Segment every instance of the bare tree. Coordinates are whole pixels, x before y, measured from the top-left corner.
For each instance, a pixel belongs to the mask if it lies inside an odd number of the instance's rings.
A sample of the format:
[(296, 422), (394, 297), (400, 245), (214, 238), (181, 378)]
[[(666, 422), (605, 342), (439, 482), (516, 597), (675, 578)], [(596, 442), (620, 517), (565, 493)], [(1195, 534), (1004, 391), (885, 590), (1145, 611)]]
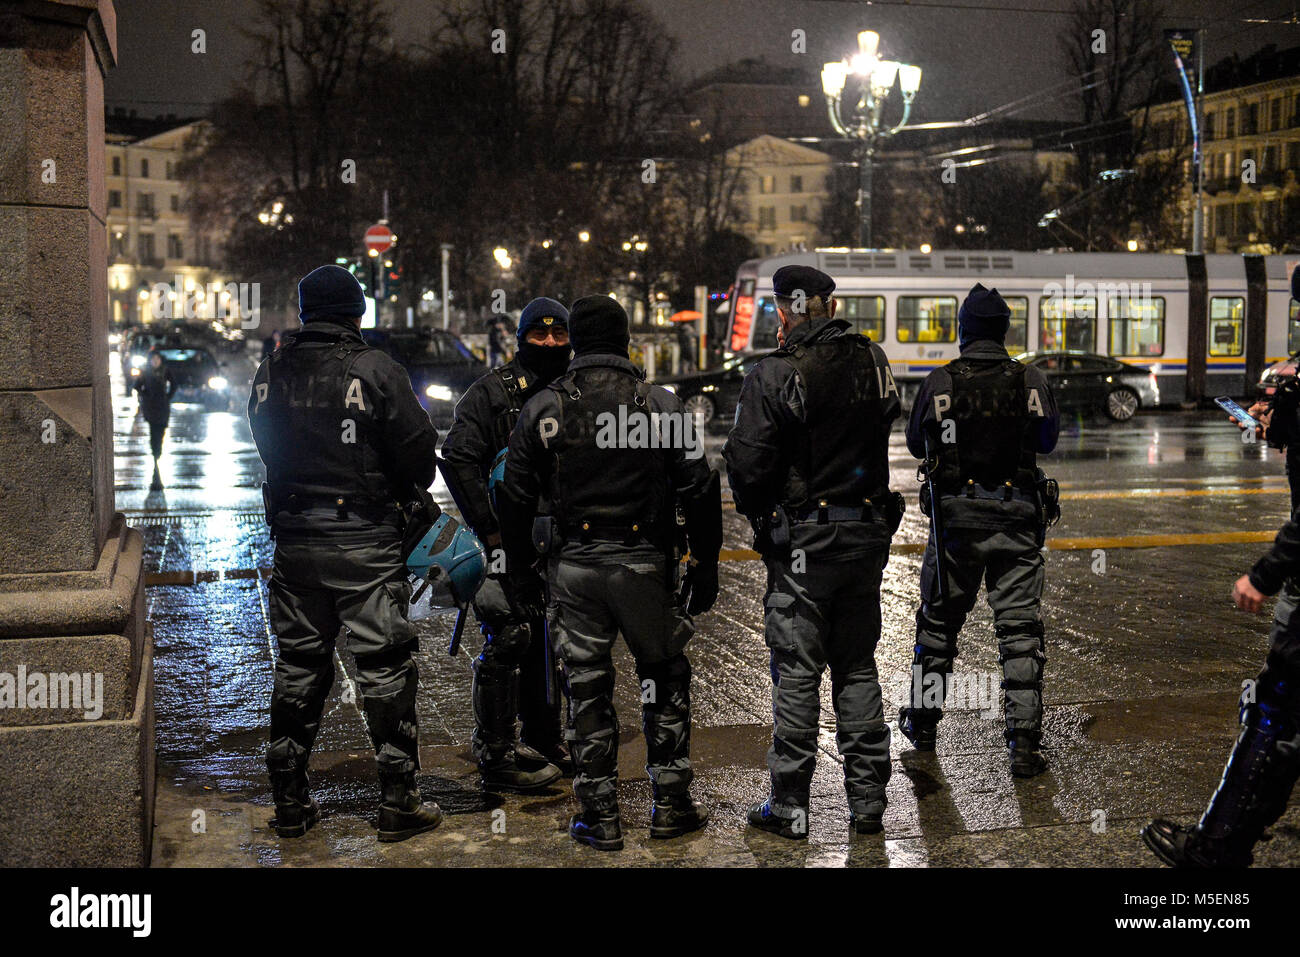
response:
[(1162, 76), (1167, 76), (1168, 57), (1160, 27), (1164, 15), (1156, 0), (1075, 0), (1074, 10), (1059, 40), (1062, 57), (1079, 83), (1077, 95), (1080, 125), (1066, 133), (1065, 140), (1075, 150), (1074, 183), (1057, 221), (1068, 234), (1070, 243), (1091, 250), (1120, 249), (1136, 229), (1151, 231), (1178, 190), (1184, 157), (1149, 155), (1153, 145), (1150, 110), (1158, 98)]

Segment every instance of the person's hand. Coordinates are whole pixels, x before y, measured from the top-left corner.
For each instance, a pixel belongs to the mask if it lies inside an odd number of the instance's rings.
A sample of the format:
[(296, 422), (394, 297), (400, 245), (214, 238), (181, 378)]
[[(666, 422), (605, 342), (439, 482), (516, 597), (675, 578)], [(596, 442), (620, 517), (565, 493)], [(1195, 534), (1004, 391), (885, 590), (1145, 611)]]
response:
[(686, 570), (689, 577), (689, 593), (687, 607), (687, 612), (692, 616), (704, 613), (712, 608), (717, 598), (719, 586), (718, 577), (718, 567), (716, 563), (694, 563)]
[(545, 610), (544, 585), (539, 575), (531, 569), (507, 572), (500, 581), (501, 587), (513, 614), (521, 620), (527, 621), (544, 616)]
[(1235, 582), (1232, 592), (1233, 601), (1240, 610), (1252, 613), (1257, 613), (1261, 611), (1266, 596), (1255, 588), (1251, 583), (1248, 575), (1243, 575)]

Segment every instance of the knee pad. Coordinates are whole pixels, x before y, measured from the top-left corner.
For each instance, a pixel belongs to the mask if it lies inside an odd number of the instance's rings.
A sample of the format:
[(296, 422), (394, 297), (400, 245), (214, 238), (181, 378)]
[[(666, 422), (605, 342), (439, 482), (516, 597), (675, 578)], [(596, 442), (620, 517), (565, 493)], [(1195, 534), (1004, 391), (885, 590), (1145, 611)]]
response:
[(418, 668), (412, 656), (413, 647), (409, 645), (399, 648), (389, 649), (375, 654), (356, 657), (358, 689), (364, 697), (375, 697), (395, 694), (409, 687), (413, 690), (418, 678)]
[(531, 642), (531, 631), (527, 625), (508, 621), (484, 623), (482, 630), (485, 639), (483, 649), (478, 660), (492, 668), (515, 668)]
[(335, 675), (333, 654), (310, 654), (294, 650), (282, 650), (278, 659), (274, 682), (277, 693), (285, 697), (314, 701), (327, 695)]
[(679, 654), (667, 660), (650, 664), (638, 664), (637, 674), (640, 681), (644, 700), (647, 682), (653, 682), (654, 693), (651, 700), (646, 703), (651, 705), (668, 700), (680, 691), (688, 689), (692, 673), (689, 662), (684, 654)]
[(571, 697), (576, 703), (602, 698), (611, 699), (614, 690), (615, 676), (612, 664), (607, 667), (592, 668), (586, 666), (567, 669), (567, 677)]

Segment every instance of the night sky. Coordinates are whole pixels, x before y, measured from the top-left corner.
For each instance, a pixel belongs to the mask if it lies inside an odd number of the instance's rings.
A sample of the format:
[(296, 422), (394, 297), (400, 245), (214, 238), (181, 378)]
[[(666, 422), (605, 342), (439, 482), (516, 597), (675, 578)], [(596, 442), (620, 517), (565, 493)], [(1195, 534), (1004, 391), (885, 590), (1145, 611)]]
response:
[[(924, 120), (957, 120), (1007, 103), (1069, 78), (1058, 54), (1058, 35), (1069, 20), (1055, 11), (1068, 9), (1070, 0), (916, 0), (905, 7), (900, 0), (871, 3), (851, 0), (644, 0), (678, 42), (677, 74), (688, 78), (743, 57), (761, 57), (777, 65), (807, 65), (815, 75), (822, 62), (852, 51), (856, 30), (871, 28), (881, 33), (884, 53), (921, 66), (925, 71), (915, 117)], [(242, 75), (251, 46), (238, 31), (249, 23), (250, 0), (117, 0), (119, 64), (108, 79), (109, 107), (135, 108), (140, 115), (200, 115)], [(1293, 0), (1167, 0), (1165, 7), (1168, 27), (1191, 27), (1210, 20), (1206, 65), (1234, 51), (1243, 56), (1270, 42), (1283, 48), (1300, 44), (1300, 25), (1243, 25), (1241, 17), (1285, 18), (1295, 10)], [(394, 35), (406, 42), (425, 42), (436, 10), (450, 0), (400, 0), (394, 3)], [(1062, 98), (1017, 115), (1033, 118), (1072, 118), (1072, 106)], [(198, 26), (207, 30), (207, 55), (190, 54), (190, 32)], [(790, 34), (795, 27), (807, 31), (808, 52), (801, 56), (790, 53)]]

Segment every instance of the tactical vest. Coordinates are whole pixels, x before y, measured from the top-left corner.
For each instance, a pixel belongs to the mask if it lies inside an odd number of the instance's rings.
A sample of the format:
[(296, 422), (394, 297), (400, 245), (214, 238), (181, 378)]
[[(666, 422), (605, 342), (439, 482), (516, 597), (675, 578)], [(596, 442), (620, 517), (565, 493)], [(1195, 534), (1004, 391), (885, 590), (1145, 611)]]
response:
[(524, 394), (528, 384), (526, 377), (521, 377), (517, 368), (512, 367), (514, 363), (509, 363), (491, 370), (499, 381), (507, 396), (507, 406), (498, 412), (493, 423), (495, 445), (499, 449), (505, 448), (521, 412), (524, 401)]
[[(620, 541), (631, 545), (643, 540), (661, 548), (670, 548), (673, 520), (668, 471), (669, 449), (648, 447), (653, 421), (649, 415), (649, 385), (620, 369), (595, 366), (569, 373), (547, 386), (557, 392), (560, 402), (559, 433), (547, 441), (556, 454), (551, 487), (552, 513), (566, 539)], [(637, 422), (633, 416), (645, 416), (642, 447), (628, 447), (621, 425)], [(627, 437), (637, 434), (629, 427)]]
[(1010, 482), (1019, 487), (1032, 485), (1036, 460), (1029, 434), (1032, 427), (1024, 365), (1012, 359), (990, 362), (978, 362), (959, 357), (947, 365), (953, 383), (952, 404), (943, 415), (943, 421), (955, 420), (955, 442), (944, 442), (942, 424), (939, 436), (940, 471), (938, 477), (942, 490), (949, 491), (972, 482), (991, 488)]
[(312, 500), (343, 496), (357, 503), (392, 499), (387, 489), (374, 489), (373, 476), (367, 477), (367, 451), (375, 447), (373, 394), (365, 394), (360, 381), (350, 375), (354, 362), (372, 347), (332, 335), (304, 331), (276, 350), (268, 360), (266, 395), (255, 405), (255, 415), (263, 421), (268, 442), (263, 442), (268, 484), (279, 508), (291, 494), (299, 497), (304, 505), (318, 504)]
[(796, 436), (792, 464), (782, 495), (782, 505), (797, 510), (824, 504), (856, 506), (887, 491), (889, 477), (887, 429), (882, 421), (883, 393), (887, 386), (884, 370), (877, 365), (867, 337), (847, 334), (807, 344), (798, 344), (772, 353), (797, 369), (805, 388), (805, 419)]

